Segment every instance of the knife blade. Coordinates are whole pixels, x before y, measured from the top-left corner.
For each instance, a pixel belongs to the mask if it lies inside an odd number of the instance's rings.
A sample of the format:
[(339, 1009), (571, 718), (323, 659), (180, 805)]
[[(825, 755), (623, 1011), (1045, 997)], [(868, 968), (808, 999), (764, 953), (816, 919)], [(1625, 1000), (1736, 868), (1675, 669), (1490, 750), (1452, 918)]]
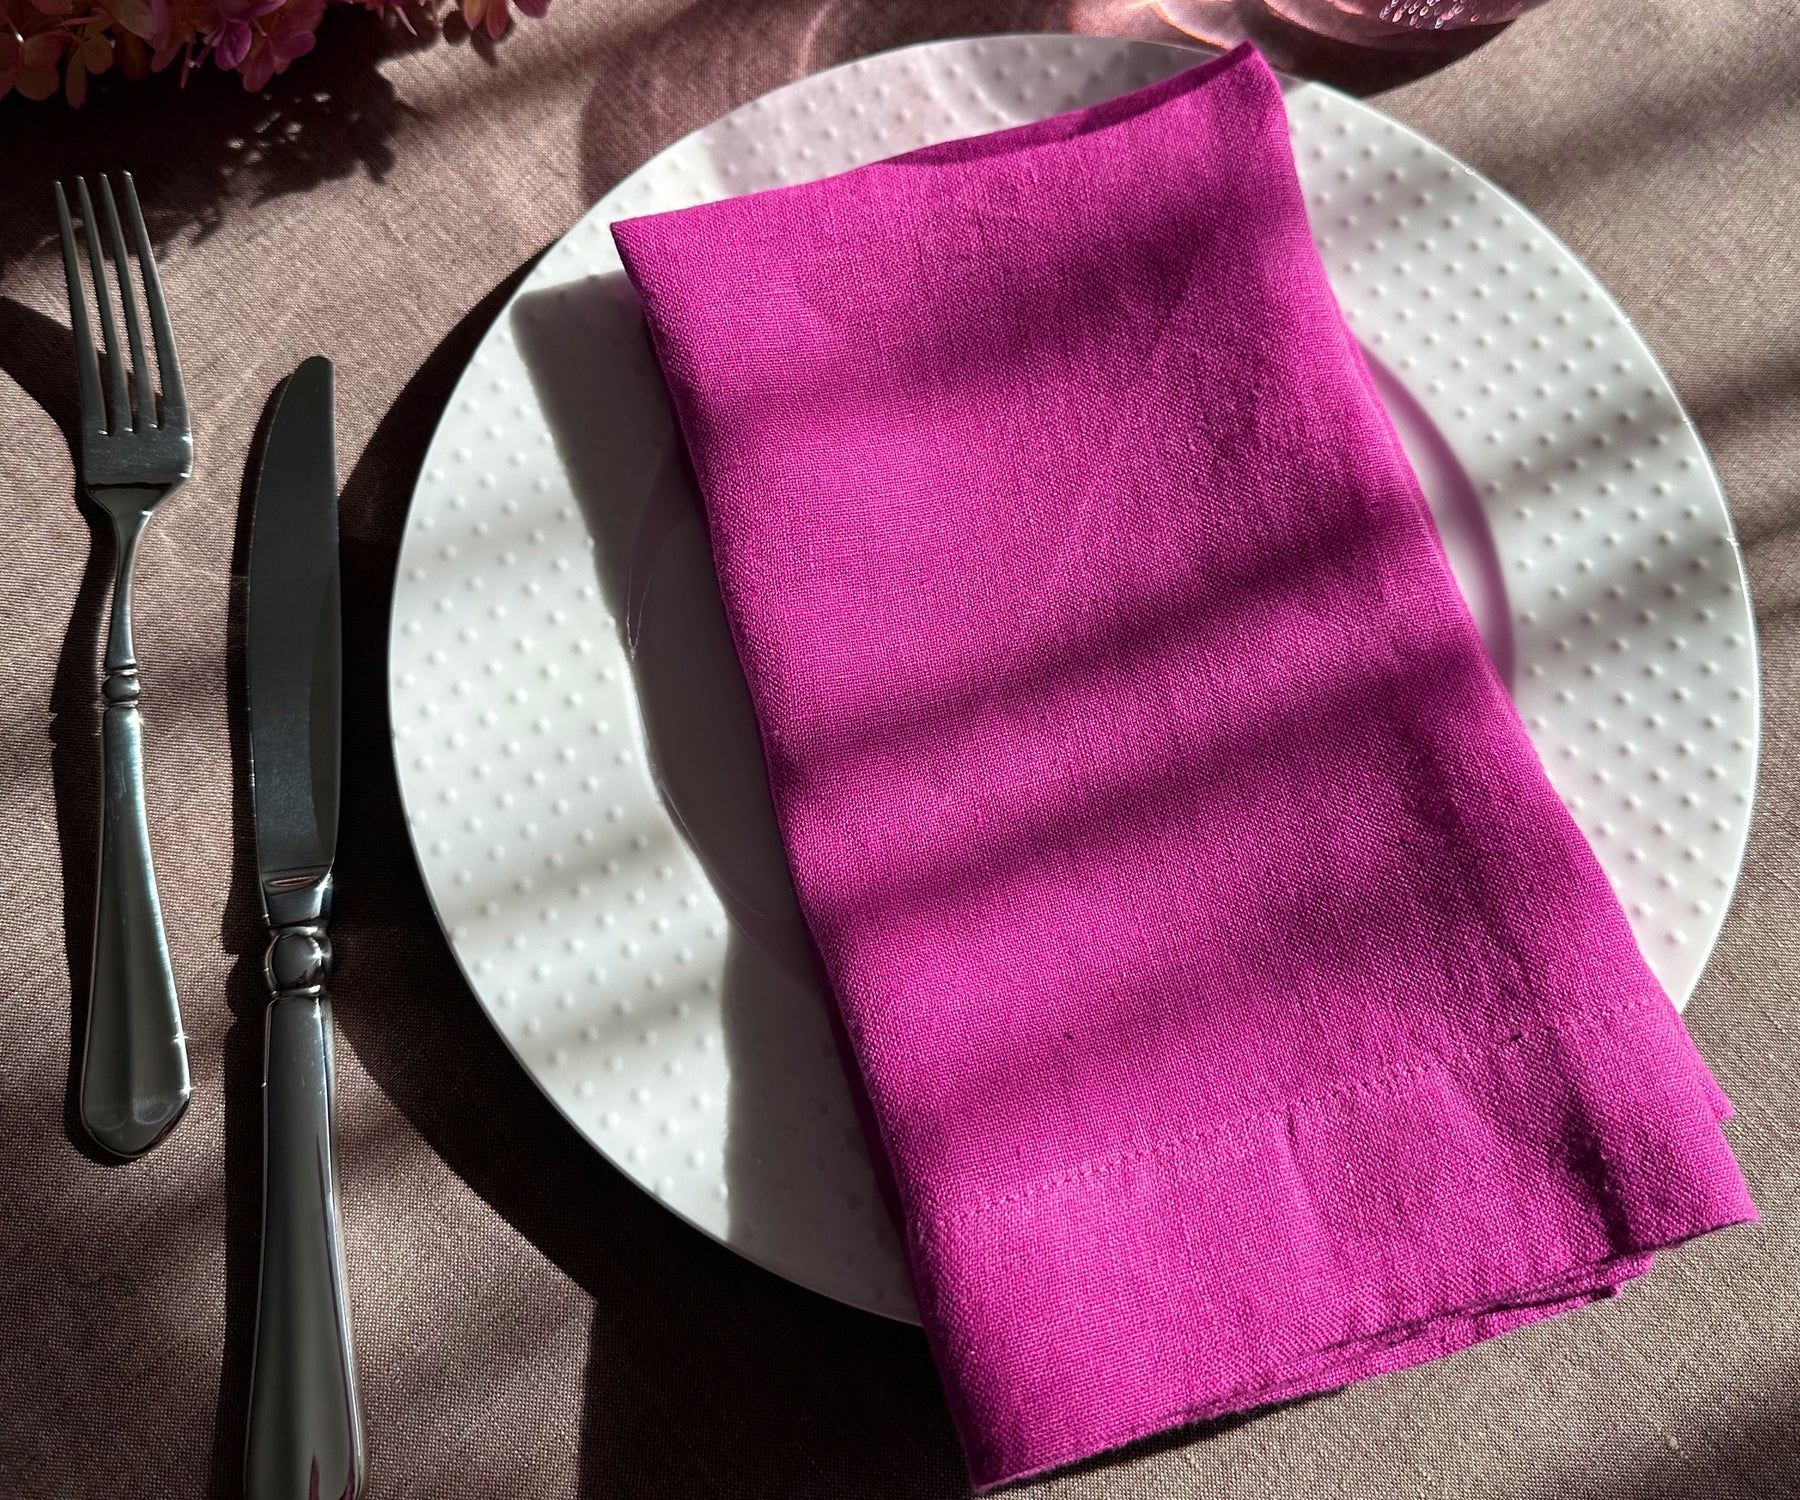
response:
[(346, 1292), (332, 1111), (334, 1088), (328, 934), (339, 803), (341, 704), (341, 636), (332, 364), (317, 356), (301, 364), (278, 395), (254, 491), (246, 609), (246, 645), (252, 793), (259, 884), (270, 937), (263, 968), (271, 997), (265, 1013), (264, 1198), (258, 1304), (245, 1455), (246, 1500), (354, 1500), (365, 1493), (365, 1450)]

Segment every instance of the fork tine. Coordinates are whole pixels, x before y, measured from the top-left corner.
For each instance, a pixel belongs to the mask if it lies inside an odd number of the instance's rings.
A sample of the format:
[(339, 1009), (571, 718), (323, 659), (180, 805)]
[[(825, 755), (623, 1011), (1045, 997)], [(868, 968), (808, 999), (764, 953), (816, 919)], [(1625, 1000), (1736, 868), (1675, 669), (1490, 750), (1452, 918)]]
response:
[(67, 200), (61, 182), (54, 186), (63, 261), (69, 296), (71, 329), (75, 346), (75, 361), (81, 425), (84, 436), (97, 435), (105, 430), (105, 416), (94, 349), (86, 312), (86, 295), (82, 284)]
[(126, 209), (136, 246), (155, 346), (162, 394), (161, 426), (186, 429), (188, 419), (181, 373), (155, 261), (131, 173), (123, 171), (122, 178)]
[(77, 189), (85, 238), (88, 250), (99, 323), (103, 334), (110, 399), (110, 416), (106, 427), (110, 434), (131, 429), (131, 414), (123, 363), (111, 300), (108, 296), (100, 229), (95, 215), (85, 178), (77, 178)]
[(114, 195), (110, 181), (104, 174), (99, 179), (114, 273), (121, 301), (121, 319), (125, 326), (131, 357), (136, 413), (135, 429), (147, 429), (156, 425), (156, 411), (153, 380), (146, 358), (142, 332), (142, 324)]

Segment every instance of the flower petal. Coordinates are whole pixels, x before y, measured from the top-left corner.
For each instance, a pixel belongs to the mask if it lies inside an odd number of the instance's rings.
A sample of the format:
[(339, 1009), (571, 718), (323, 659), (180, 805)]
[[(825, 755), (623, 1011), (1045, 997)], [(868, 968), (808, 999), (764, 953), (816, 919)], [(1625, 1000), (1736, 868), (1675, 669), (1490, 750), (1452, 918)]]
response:
[(114, 44), (112, 38), (103, 31), (93, 30), (81, 44), (79, 54), (88, 73), (92, 76), (106, 72), (112, 65), (114, 58)]
[(72, 7), (72, 0), (30, 0), (33, 7), (43, 14), (55, 17), (59, 17), (67, 14)]
[(147, 40), (155, 34), (157, 22), (155, 14), (148, 0), (106, 0), (106, 8), (122, 31)]
[(245, 61), (242, 70), (244, 88), (248, 91), (258, 91), (265, 87), (276, 71), (276, 61), (273, 51), (264, 39), (260, 39)]
[(57, 71), (53, 67), (47, 70), (21, 68), (16, 77), (14, 86), (19, 94), (34, 101), (41, 101), (51, 98), (57, 93), (60, 83)]
[(485, 26), (490, 38), (497, 40), (504, 35), (510, 24), (510, 14), (507, 0), (487, 0)]
[(488, 0), (462, 0), (462, 12), (464, 20), (472, 31), (479, 24), (487, 8)]
[(129, 79), (140, 80), (150, 72), (150, 53), (145, 40), (130, 32), (122, 32), (117, 39), (116, 58), (121, 72)]
[(67, 101), (72, 110), (81, 108), (87, 96), (87, 71), (80, 52), (78, 48), (70, 58), (66, 71), (64, 92)]
[(227, 71), (235, 70), (248, 54), (255, 36), (249, 25), (241, 20), (231, 20), (223, 23), (209, 35), (208, 40), (213, 49), (216, 66)]
[[(20, 50), (20, 66), (22, 71), (40, 72), (44, 71), (55, 72), (62, 54), (62, 41), (60, 33), (52, 31), (38, 34), (24, 40)], [(26, 92), (22, 86), (20, 92)]]
[(315, 47), (316, 37), (312, 31), (295, 29), (281, 33), (271, 39), (272, 48), (277, 58), (284, 64), (292, 61), (310, 52)]
[(548, 13), (550, 0), (512, 0), (518, 10), (524, 14), (535, 19), (541, 19)]

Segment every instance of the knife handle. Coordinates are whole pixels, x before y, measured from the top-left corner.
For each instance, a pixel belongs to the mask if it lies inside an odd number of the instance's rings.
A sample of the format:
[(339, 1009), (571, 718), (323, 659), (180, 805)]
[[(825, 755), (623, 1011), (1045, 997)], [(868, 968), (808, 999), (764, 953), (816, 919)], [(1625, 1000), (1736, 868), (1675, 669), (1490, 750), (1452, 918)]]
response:
[(330, 948), (321, 928), (278, 931), (270, 950), (271, 983), (278, 977), (284, 945), (291, 958), (297, 942), (313, 946), (315, 982), (279, 991), (266, 1010), (264, 1205), (258, 1304), (245, 1465), (245, 1500), (357, 1500), (366, 1494), (364, 1437), (355, 1376), (340, 1229), (337, 1175), (332, 1133), (333, 1079), (331, 1006), (322, 982)]
[(146, 1151), (168, 1132), (188, 1104), (191, 1088), (188, 1061), (173, 972), (156, 889), (143, 780), (142, 725), (138, 702), (140, 688), (135, 662), (110, 672), (105, 680), (102, 726), (103, 794), (94, 942), (78, 1111), (84, 1129), (97, 1144), (116, 1156), (133, 1157)]

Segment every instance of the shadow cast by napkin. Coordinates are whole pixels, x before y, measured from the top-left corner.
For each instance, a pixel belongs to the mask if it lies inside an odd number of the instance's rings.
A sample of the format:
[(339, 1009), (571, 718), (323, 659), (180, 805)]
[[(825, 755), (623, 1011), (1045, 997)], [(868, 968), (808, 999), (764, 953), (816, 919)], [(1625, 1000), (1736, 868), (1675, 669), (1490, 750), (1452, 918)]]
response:
[(831, 1124), (854, 1130), (850, 1093), (820, 1105), (817, 1070), (795, 1068), (827, 1035), (824, 1023), (834, 1017), (795, 896), (772, 808), (755, 718), (720, 599), (703, 512), (650, 360), (637, 299), (622, 274), (612, 273), (520, 298), (512, 326), (593, 539), (595, 572), (629, 659), (648, 754), (663, 803), (703, 867), (731, 922), (718, 978), (720, 1019), (730, 1076), (724, 1165), (733, 1245), (777, 1272), (816, 1264), (816, 1198), (811, 1147)]

